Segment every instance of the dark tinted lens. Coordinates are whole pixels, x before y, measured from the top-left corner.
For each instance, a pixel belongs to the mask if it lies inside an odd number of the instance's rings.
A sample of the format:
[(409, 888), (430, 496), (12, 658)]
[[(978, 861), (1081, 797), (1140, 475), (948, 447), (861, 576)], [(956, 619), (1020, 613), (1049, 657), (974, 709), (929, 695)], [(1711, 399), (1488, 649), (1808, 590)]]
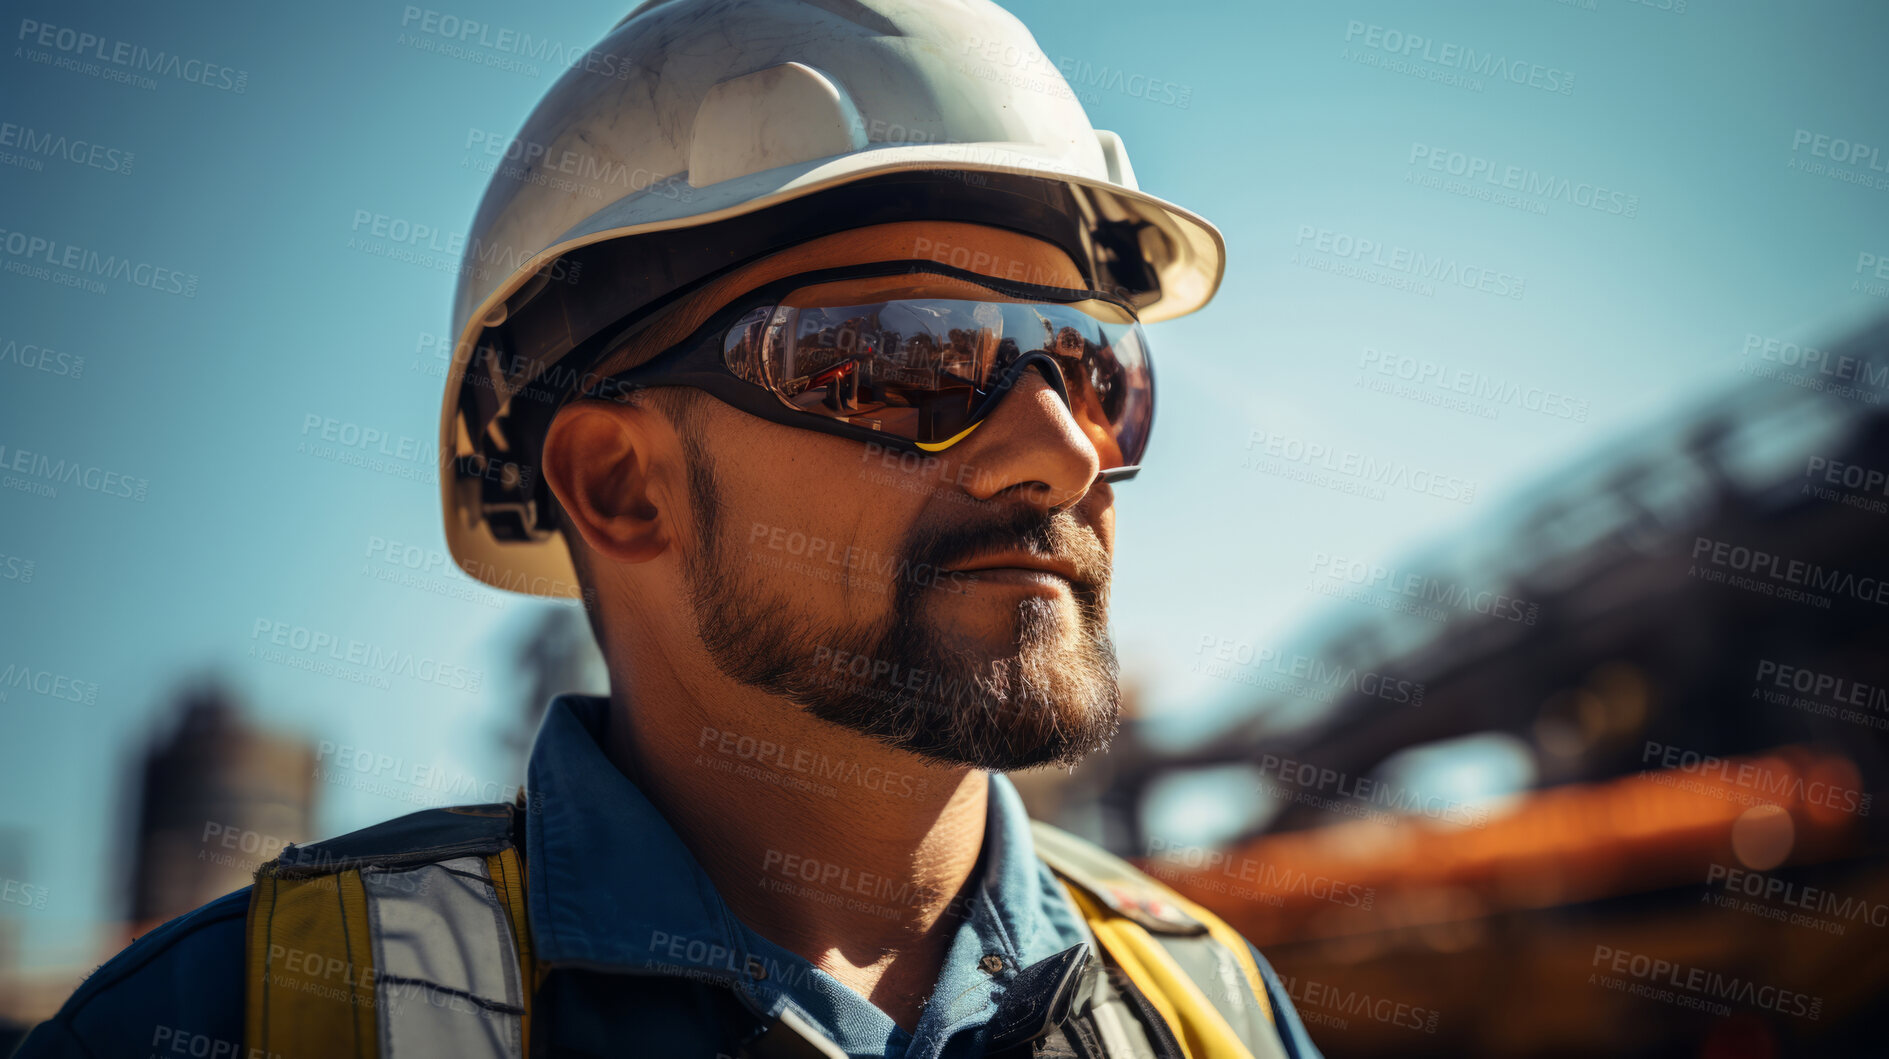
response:
[(724, 354), (737, 374), (768, 387), (785, 403), (800, 411), (850, 423), (912, 441), (931, 442), (947, 439), (963, 431), (994, 361), (1001, 316), (982, 303), (904, 300), (856, 305), (776, 308), (767, 319), (729, 338)]
[(741, 319), (725, 336), (724, 360), (735, 375), (770, 389), (788, 407), (921, 443), (945, 442), (965, 430), (1007, 368), (1028, 352), (1049, 353), (1063, 370), (1072, 410), (1109, 468), (1139, 455), (1150, 405), (1139, 328), (1114, 306), (1101, 305), (1124, 323), (1106, 323), (1072, 306), (934, 299), (910, 299), (841, 306), (796, 306), (789, 304), (756, 310)]
[(1139, 326), (1133, 322), (1107, 323), (1073, 307), (1058, 305), (1006, 305), (1006, 335), (1031, 336), (1034, 340), (1013, 355), (1041, 352), (1050, 355), (1061, 368), (1072, 414), (1098, 451), (1105, 469), (1135, 463), (1144, 449), (1152, 412), (1152, 379)]
[(1098, 371), (1098, 386), (1102, 395), (1101, 399), (1115, 434), (1115, 440), (1123, 455), (1123, 465), (1139, 464), (1151, 430), (1154, 404), (1154, 385), (1151, 362), (1145, 343), (1145, 336), (1138, 324), (1122, 326), (1105, 324), (1103, 331), (1107, 352)]

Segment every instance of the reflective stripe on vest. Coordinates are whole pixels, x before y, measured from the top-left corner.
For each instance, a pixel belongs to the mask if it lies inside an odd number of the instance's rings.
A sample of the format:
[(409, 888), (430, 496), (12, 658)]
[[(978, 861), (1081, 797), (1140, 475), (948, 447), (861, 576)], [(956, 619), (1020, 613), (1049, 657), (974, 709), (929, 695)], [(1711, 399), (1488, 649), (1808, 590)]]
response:
[(443, 1053), (467, 1059), (524, 1059), (530, 997), (528, 933), (514, 934), (513, 923), (524, 923), (524, 886), (515, 850), (508, 850), (391, 868), (369, 866), (314, 876), (270, 865), (258, 873), (250, 909), (246, 1036), (251, 1055), (400, 1059)]
[[(304, 1056), (407, 1059), (447, 1053), (458, 1059), (524, 1059), (531, 1039), (530, 1007), (542, 968), (532, 959), (523, 866), (510, 838), (511, 808), (503, 805), (428, 811), (318, 846), (289, 851), (257, 872), (247, 923), (246, 1044), (252, 1054), (291, 1059)], [(1037, 852), (1059, 878), (1104, 954), (1164, 1020), (1187, 1059), (1277, 1059), (1286, 1056), (1260, 974), (1243, 938), (1224, 922), (1108, 852), (1040, 822), (1032, 823)], [(1100, 1043), (1112, 1055), (1147, 1054), (1147, 1041), (1111, 991), (1103, 989), (1093, 1009)], [(791, 1033), (765, 1035), (756, 1054), (837, 1055), (837, 1048), (790, 1011), (778, 1022)]]

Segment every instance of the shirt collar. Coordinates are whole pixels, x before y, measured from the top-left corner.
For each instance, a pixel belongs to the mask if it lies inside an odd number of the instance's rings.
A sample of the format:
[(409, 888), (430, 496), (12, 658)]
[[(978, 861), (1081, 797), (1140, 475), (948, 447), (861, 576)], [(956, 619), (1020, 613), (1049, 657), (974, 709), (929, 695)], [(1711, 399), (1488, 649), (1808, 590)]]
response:
[[(869, 1048), (901, 1051), (911, 1059), (938, 1052), (955, 1033), (987, 1022), (1001, 988), (1017, 971), (1084, 939), (1087, 933), (1064, 890), (1034, 852), (1028, 815), (1014, 786), (1002, 773), (990, 773), (990, 806), (977, 883), (971, 891), (970, 914), (954, 936), (931, 1000), (913, 1038), (875, 1007), (802, 958), (759, 936), (736, 919), (676, 831), (634, 783), (611, 763), (598, 743), (611, 703), (601, 696), (561, 695), (551, 702), (528, 763), (528, 906), (535, 950), (541, 960), (620, 972), (706, 978), (728, 984), (757, 1011), (774, 1016), (788, 1003), (849, 1051), (863, 1038)], [(994, 975), (982, 968), (985, 956), (1001, 956), (1004, 967)]]

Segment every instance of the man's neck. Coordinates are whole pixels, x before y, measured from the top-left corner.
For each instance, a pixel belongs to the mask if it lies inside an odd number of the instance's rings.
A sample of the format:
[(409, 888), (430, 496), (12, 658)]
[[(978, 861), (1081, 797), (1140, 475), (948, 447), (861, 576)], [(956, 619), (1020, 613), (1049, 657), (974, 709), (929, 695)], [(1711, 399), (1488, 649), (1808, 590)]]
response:
[(988, 804), (988, 774), (975, 769), (939, 767), (813, 717), (796, 706), (740, 688), (709, 702), (673, 683), (642, 681), (634, 692), (634, 706), (616, 681), (604, 747), (612, 760), (663, 813), (702, 866), (733, 913), (756, 932), (805, 958), (867, 998), (908, 1031), (915, 1027), (959, 921), (968, 914), (974, 872), (983, 846)]

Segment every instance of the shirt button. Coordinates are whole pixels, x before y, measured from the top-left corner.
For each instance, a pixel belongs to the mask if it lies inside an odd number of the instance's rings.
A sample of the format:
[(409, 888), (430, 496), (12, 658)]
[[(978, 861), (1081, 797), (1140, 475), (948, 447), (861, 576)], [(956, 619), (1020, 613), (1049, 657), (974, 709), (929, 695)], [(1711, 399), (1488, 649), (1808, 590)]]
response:
[(984, 972), (995, 976), (1004, 969), (1005, 963), (1002, 957), (996, 954), (990, 954), (981, 958), (979, 965)]

